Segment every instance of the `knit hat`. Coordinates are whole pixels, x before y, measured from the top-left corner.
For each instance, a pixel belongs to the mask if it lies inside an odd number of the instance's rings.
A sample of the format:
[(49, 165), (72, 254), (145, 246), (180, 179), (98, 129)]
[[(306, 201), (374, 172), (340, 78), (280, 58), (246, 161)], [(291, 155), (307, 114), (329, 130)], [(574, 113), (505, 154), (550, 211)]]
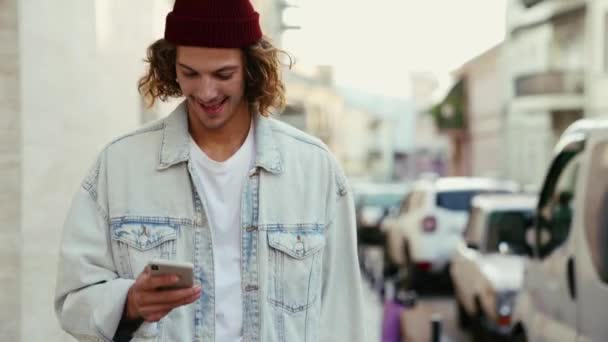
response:
[(224, 48), (241, 48), (255, 43), (262, 37), (262, 33), (259, 22), (259, 15), (254, 9), (249, 0), (176, 0), (172, 11), (166, 16), (165, 39), (175, 45), (179, 45)]

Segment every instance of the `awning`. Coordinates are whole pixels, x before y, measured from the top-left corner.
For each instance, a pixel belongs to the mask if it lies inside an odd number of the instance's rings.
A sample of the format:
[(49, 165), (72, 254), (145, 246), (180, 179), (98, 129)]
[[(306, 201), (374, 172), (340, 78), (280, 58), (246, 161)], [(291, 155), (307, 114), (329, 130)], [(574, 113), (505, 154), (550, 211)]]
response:
[(464, 80), (461, 78), (457, 83), (456, 82), (442, 101), (431, 108), (430, 113), (434, 118), (436, 126), (439, 130), (458, 130), (466, 128), (465, 103)]

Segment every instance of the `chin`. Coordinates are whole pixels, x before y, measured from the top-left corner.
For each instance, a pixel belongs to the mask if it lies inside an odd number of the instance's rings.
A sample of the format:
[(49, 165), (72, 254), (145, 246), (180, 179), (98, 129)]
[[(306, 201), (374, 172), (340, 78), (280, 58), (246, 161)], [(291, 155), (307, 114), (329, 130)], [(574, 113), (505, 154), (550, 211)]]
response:
[(205, 120), (201, 120), (201, 123), (206, 129), (211, 130), (222, 128), (225, 124), (225, 121)]

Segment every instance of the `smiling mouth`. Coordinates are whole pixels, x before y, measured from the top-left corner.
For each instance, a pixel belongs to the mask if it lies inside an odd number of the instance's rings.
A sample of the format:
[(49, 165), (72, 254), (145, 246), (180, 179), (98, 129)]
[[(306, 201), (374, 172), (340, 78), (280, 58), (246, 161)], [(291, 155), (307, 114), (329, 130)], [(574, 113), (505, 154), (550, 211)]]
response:
[(222, 111), (223, 108), (229, 97), (225, 97), (221, 102), (215, 104), (207, 105), (204, 104), (198, 101), (195, 102), (200, 106), (200, 108), (208, 114), (217, 114)]

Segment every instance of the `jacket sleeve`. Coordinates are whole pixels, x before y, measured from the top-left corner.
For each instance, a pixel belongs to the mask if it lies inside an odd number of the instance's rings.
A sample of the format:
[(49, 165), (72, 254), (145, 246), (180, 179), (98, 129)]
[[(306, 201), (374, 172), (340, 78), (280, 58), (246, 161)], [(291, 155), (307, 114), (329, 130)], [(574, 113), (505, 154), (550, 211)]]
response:
[(346, 186), (341, 186), (336, 192), (332, 218), (327, 229), (327, 236), (323, 270), (323, 279), (321, 318), (321, 342), (346, 341), (357, 342), (366, 340), (364, 328), (363, 311), (362, 282), (358, 264), (354, 202), (351, 192), (347, 191)]
[(134, 281), (130, 279), (119, 279), (115, 266), (111, 249), (108, 216), (95, 199), (96, 192), (91, 190), (85, 183), (80, 188), (74, 198), (66, 220), (61, 244), (55, 296), (55, 311), (63, 329), (79, 340), (94, 341), (111, 341), (120, 323), (128, 290)]

